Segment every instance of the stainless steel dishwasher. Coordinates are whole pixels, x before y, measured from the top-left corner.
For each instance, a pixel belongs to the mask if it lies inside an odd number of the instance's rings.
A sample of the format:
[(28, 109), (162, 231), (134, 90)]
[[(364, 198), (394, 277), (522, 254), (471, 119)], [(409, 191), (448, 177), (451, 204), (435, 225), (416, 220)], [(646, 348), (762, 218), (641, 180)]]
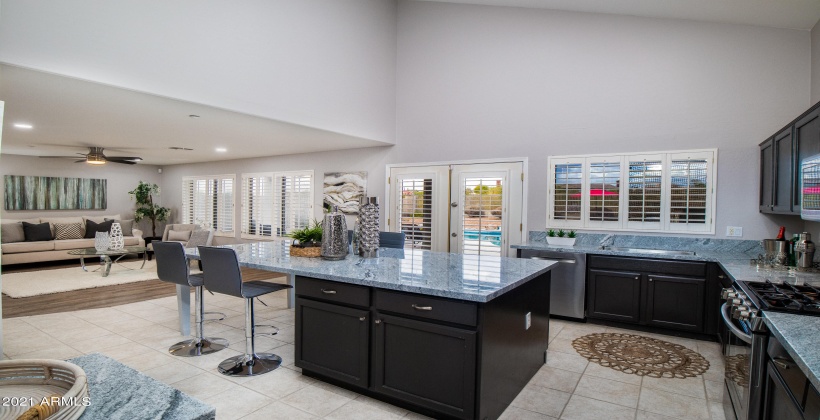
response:
[(586, 273), (586, 254), (566, 252), (535, 250), (520, 250), (519, 257), (559, 262), (558, 266), (551, 271), (550, 308), (550, 314), (570, 318), (582, 320), (585, 318), (585, 295)]

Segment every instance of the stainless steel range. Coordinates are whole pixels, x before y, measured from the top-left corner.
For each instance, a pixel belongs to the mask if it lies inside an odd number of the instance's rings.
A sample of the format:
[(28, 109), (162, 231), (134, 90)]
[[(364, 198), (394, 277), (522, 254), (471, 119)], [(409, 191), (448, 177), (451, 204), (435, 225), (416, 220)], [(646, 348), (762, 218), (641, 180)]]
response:
[(726, 301), (721, 307), (721, 319), (720, 335), (726, 370), (725, 380), (726, 392), (724, 403), (726, 414), (734, 413), (737, 420), (759, 420), (763, 411), (763, 394), (766, 378), (766, 355), (769, 338), (769, 332), (763, 321), (761, 311), (773, 311), (820, 316), (820, 286), (780, 283), (735, 281), (730, 288), (723, 289), (722, 298)]

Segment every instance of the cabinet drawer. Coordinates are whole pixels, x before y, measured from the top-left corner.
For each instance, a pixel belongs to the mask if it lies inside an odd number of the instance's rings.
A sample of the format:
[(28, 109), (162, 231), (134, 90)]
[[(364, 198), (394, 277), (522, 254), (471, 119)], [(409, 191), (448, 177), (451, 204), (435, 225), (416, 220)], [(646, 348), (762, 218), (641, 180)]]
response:
[(343, 283), (304, 277), (296, 276), (295, 287), (295, 293), (299, 295), (328, 301), (341, 303), (358, 306), (366, 307), (370, 305), (370, 288), (364, 286), (352, 285)]
[(698, 277), (705, 277), (707, 264), (703, 262), (679, 261), (671, 260), (605, 256), (591, 255), (589, 262), (589, 267), (604, 269), (624, 271), (634, 271), (648, 273), (671, 274)]
[(416, 317), (473, 326), (477, 326), (477, 307), (475, 303), (456, 301), (443, 298), (439, 298), (401, 292), (387, 291), (375, 289), (375, 307), (382, 312), (389, 312), (414, 316)]

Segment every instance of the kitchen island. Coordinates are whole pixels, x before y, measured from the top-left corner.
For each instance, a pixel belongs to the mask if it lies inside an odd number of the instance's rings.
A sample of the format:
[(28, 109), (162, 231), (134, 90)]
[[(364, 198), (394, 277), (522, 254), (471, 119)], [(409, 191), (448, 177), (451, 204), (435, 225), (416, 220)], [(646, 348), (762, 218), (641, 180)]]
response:
[[(352, 256), (340, 261), (290, 257), (287, 244), (280, 242), (227, 245), (237, 251), (241, 265), (286, 274), (295, 287), (288, 301), (296, 307), (295, 359), (304, 374), (437, 418), (497, 418), (544, 363), (548, 341), (550, 270), (555, 263), (546, 261), (454, 254), (417, 250), (381, 249), (379, 258), (365, 259)], [(199, 258), (196, 249), (187, 249), (190, 258)]]

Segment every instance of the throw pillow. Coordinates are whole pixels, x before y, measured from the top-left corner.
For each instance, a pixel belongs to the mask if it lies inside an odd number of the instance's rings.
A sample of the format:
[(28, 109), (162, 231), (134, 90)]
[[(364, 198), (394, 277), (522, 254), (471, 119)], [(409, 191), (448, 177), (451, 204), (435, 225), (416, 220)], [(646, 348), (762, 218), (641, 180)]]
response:
[(92, 239), (95, 238), (97, 232), (109, 232), (114, 221), (109, 221), (101, 223), (96, 223), (90, 220), (86, 220), (85, 234), (84, 238)]
[(200, 246), (208, 246), (211, 245), (207, 243), (209, 238), (212, 232), (208, 230), (197, 230), (192, 232), (186, 246), (188, 248)]
[(81, 223), (71, 223), (69, 224), (55, 223), (55, 239), (59, 240), (76, 239), (82, 239), (84, 235), (83, 234), (83, 227)]
[(168, 236), (168, 241), (187, 242), (190, 238), (192, 231), (186, 230), (187, 231), (182, 231), (170, 230)]
[(50, 225), (49, 223), (32, 224), (27, 222), (22, 222), (23, 229), (24, 231), (25, 241), (48, 241), (52, 240)]
[(133, 229), (134, 221), (133, 219), (127, 220), (117, 220), (105, 218), (106, 222), (110, 221), (120, 223), (122, 230), (123, 236), (133, 236)]
[(0, 242), (4, 243), (8, 243), (21, 242), (25, 241), (25, 236), (23, 227), (21, 223), (3, 223), (0, 232)]

